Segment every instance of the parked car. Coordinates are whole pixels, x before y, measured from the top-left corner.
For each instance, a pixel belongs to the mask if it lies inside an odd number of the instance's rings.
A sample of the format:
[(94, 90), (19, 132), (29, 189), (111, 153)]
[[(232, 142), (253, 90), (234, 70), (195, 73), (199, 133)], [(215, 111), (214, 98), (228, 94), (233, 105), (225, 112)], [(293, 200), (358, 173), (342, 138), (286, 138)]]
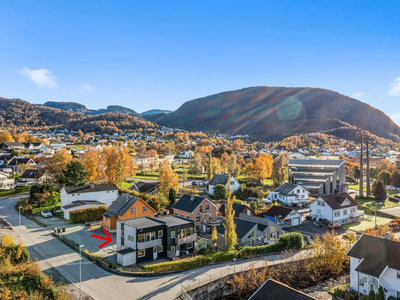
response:
[(263, 202), (268, 204), (272, 204), (272, 200), (270, 200), (266, 198), (262, 198), (262, 200)]
[(257, 201), (257, 198), (251, 197), (249, 197), (249, 199), (248, 197), (246, 201), (248, 202), (253, 201)]
[(46, 218), (51, 217), (52, 217), (52, 213), (48, 210), (43, 210), (42, 212), (41, 210), (41, 215)]
[(340, 228), (340, 224), (339, 224), (335, 222), (332, 222), (328, 224), (328, 228), (331, 229), (338, 229)]

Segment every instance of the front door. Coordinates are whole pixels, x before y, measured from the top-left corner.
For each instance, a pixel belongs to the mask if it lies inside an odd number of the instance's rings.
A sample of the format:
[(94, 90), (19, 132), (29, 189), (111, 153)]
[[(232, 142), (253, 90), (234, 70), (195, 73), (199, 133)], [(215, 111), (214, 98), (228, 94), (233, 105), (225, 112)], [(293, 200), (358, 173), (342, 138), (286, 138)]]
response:
[(157, 258), (157, 247), (153, 247), (153, 260), (156, 260)]
[(178, 244), (176, 247), (176, 256), (179, 256), (180, 254), (180, 247)]

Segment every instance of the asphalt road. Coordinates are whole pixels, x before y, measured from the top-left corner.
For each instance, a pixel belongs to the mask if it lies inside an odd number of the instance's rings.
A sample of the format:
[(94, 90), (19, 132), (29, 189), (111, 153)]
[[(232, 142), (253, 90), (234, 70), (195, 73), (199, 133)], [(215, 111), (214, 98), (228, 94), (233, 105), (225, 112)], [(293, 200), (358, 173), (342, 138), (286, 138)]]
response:
[[(262, 266), (265, 262), (265, 257), (260, 257), (252, 262), (248, 261), (229, 262), (159, 277), (131, 277), (119, 275), (106, 271), (85, 258), (82, 261), (82, 288), (85, 295), (89, 295), (96, 299), (103, 299), (107, 300), (114, 299), (174, 299), (180, 294), (182, 285), (191, 289), (195, 287), (216, 279), (223, 275), (232, 274), (232, 272), (247, 268), (254, 263), (258, 266)], [(79, 254), (71, 248), (51, 235), (49, 231), (21, 215), (21, 235), (22, 241), (27, 247), (32, 257), (37, 257), (40, 262), (40, 268), (44, 271), (55, 268), (70, 282), (76, 285), (69, 285), (76, 290), (79, 283)], [(12, 224), (14, 236), (18, 236), (18, 212), (14, 209), (16, 201), (19, 197), (0, 200), (0, 217), (7, 219)], [(268, 264), (279, 263), (288, 260), (300, 258), (303, 254), (298, 253), (286, 258), (276, 255), (268, 256)]]

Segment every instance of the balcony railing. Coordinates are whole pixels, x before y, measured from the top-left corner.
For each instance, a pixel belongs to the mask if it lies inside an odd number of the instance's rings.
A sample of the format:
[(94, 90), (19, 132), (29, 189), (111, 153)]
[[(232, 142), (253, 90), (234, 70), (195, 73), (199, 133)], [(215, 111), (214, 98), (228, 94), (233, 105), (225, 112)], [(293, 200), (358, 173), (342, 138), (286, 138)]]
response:
[(350, 217), (355, 218), (355, 217), (359, 217), (364, 215), (364, 211), (355, 211), (357, 212), (352, 212), (350, 213)]
[(197, 241), (197, 234), (196, 233), (180, 238), (175, 238), (175, 244), (178, 245), (184, 244)]
[(138, 242), (137, 245), (137, 249), (140, 250), (146, 249), (149, 248), (156, 247), (162, 245), (162, 239), (160, 238), (158, 239), (142, 242)]

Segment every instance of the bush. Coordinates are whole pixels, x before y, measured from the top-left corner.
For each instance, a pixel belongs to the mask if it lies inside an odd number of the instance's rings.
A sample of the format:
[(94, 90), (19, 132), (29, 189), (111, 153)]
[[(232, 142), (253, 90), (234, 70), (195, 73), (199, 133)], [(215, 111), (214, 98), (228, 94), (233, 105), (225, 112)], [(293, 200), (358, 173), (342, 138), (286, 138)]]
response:
[(164, 272), (169, 271), (184, 270), (193, 268), (206, 265), (211, 263), (212, 262), (212, 258), (201, 255), (195, 257), (167, 262), (156, 264), (150, 265), (146, 265), (144, 268), (146, 272)]
[(237, 251), (230, 251), (226, 252), (218, 252), (214, 254), (213, 258), (213, 262), (218, 263), (216, 262), (221, 262), (228, 261), (232, 260), (237, 257)]
[(15, 263), (20, 263), (27, 262), (29, 259), (29, 253), (26, 247), (19, 245), (17, 245), (13, 244), (15, 245), (10, 245), (6, 248), (5, 249), (5, 253), (10, 257), (12, 262)]
[(333, 293), (334, 295), (340, 298), (345, 298), (345, 290), (344, 290), (340, 288), (336, 288)]
[(368, 207), (360, 205), (359, 204), (358, 209), (365, 211), (363, 212), (374, 214), (375, 212), (375, 207)]
[(101, 206), (75, 210), (70, 212), (70, 221), (75, 224), (78, 223), (84, 223), (88, 221), (98, 220), (102, 220), (102, 215), (106, 212), (107, 208), (107, 207), (103, 205)]

